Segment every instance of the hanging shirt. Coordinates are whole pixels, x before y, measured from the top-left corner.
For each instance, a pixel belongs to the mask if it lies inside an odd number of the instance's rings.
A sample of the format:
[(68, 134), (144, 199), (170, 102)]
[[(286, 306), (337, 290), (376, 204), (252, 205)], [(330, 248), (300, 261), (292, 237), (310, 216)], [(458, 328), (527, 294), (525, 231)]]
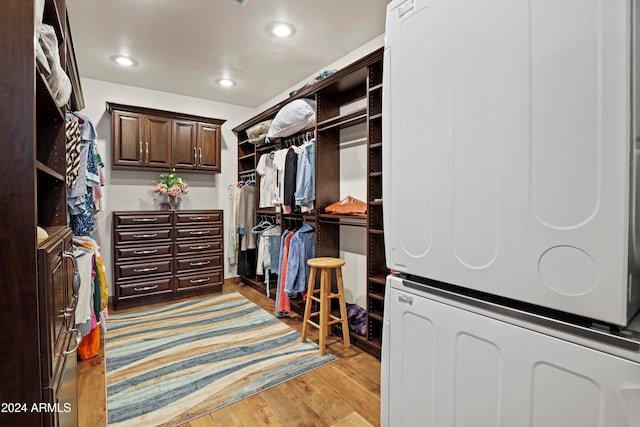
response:
[(313, 209), (315, 198), (315, 138), (302, 145), (298, 158), (296, 184), (295, 201), (296, 205), (301, 206), (303, 213)]
[(256, 171), (262, 178), (260, 181), (260, 196), (259, 207), (261, 208), (273, 206), (274, 177), (275, 169), (274, 162), (275, 152), (271, 152), (262, 155), (259, 160), (258, 164), (256, 167)]

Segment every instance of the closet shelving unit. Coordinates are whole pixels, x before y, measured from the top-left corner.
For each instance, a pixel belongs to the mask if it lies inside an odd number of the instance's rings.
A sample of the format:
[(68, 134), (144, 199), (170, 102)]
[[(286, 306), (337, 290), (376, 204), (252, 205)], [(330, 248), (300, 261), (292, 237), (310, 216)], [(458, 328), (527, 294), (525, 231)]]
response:
[[(275, 140), (268, 144), (253, 144), (248, 141), (246, 130), (261, 121), (274, 118), (279, 110), (288, 103), (298, 98), (310, 98), (316, 101), (316, 123), (313, 128), (302, 130), (300, 134), (314, 130), (316, 138), (316, 193), (315, 210), (305, 214), (280, 214), (273, 208), (256, 208), (257, 221), (264, 217), (274, 218), (284, 227), (294, 224), (309, 223), (316, 229), (316, 256), (340, 257), (340, 228), (345, 227), (366, 227), (367, 281), (367, 336), (350, 333), (353, 344), (380, 358), (382, 330), (386, 268), (384, 254), (384, 234), (382, 216), (382, 49), (379, 49), (310, 86), (304, 87), (293, 95), (233, 129), (238, 138), (238, 179), (255, 178), (256, 186), (260, 186), (260, 177), (255, 173), (258, 160), (262, 154), (282, 147), (284, 138)], [(324, 208), (340, 199), (340, 131), (363, 123), (366, 127), (367, 177), (367, 214), (358, 216), (328, 214), (324, 212)], [(241, 277), (242, 282), (264, 292), (266, 285), (261, 277)], [(292, 308), (301, 314), (304, 307), (302, 300), (292, 300)], [(271, 277), (272, 298), (275, 294), (274, 281)], [(340, 325), (333, 325), (336, 333), (341, 334)]]
[[(0, 272), (6, 284), (0, 304), (0, 318), (3, 325), (11, 325), (11, 333), (5, 333), (0, 341), (2, 360), (0, 395), (2, 402), (13, 402), (14, 410), (0, 412), (0, 425), (64, 426), (77, 424), (77, 406), (76, 346), (78, 334), (73, 331), (74, 323), (71, 286), (72, 268), (66, 251), (71, 249), (72, 231), (67, 225), (66, 193), (65, 116), (66, 109), (79, 110), (84, 107), (66, 9), (66, 0), (44, 0), (43, 23), (53, 26), (57, 37), (61, 63), (72, 83), (72, 94), (67, 106), (58, 106), (51, 88), (37, 65), (34, 44), (36, 33), (34, 19), (37, 2), (30, 0), (6, 0), (0, 17), (0, 56), (7, 59), (0, 68), (0, 142), (0, 158), (5, 171), (5, 184), (0, 191), (5, 226), (0, 233), (3, 255), (0, 261)], [(51, 405), (69, 403), (70, 411), (31, 411), (31, 404), (41, 402)], [(38, 242), (36, 226), (43, 228), (49, 237)]]

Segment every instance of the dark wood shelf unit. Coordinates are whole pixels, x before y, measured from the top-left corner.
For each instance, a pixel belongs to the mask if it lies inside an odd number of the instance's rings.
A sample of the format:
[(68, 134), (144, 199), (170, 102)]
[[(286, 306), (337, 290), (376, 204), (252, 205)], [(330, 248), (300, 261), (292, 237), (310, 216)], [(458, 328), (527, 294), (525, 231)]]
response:
[[(79, 333), (74, 330), (75, 320), (73, 311), (61, 316), (61, 312), (72, 305), (72, 263), (66, 253), (72, 249), (72, 232), (67, 223), (66, 191), (65, 114), (67, 109), (75, 104), (58, 107), (53, 93), (36, 60), (34, 41), (38, 42), (35, 24), (37, 2), (32, 0), (6, 0), (0, 17), (0, 55), (4, 60), (0, 72), (0, 138), (0, 162), (11, 175), (11, 183), (1, 187), (0, 199), (6, 203), (2, 218), (6, 225), (0, 233), (3, 256), (0, 262), (0, 274), (6, 283), (0, 308), (0, 320), (3, 325), (11, 325), (11, 332), (0, 337), (0, 353), (3, 363), (0, 373), (0, 401), (7, 403), (24, 404), (28, 409), (22, 413), (0, 412), (0, 425), (51, 426), (76, 426), (78, 422), (76, 351)], [(66, 10), (66, 0), (44, 0), (43, 23), (53, 27), (58, 41), (60, 65), (68, 75), (77, 74), (75, 59)], [(30, 411), (32, 404), (45, 404), (49, 407), (71, 408), (59, 411)], [(38, 243), (37, 226), (42, 227), (49, 236)], [(77, 81), (72, 81), (72, 94), (81, 94)]]
[[(367, 228), (367, 310), (374, 310), (368, 318), (367, 335), (363, 337), (350, 330), (350, 334), (353, 344), (380, 358), (384, 298), (385, 268), (382, 214), (382, 202), (373, 200), (382, 198), (382, 110), (382, 48), (372, 53), (310, 86), (306, 86), (291, 96), (234, 128), (238, 141), (238, 180), (253, 172), (261, 154), (281, 147), (284, 138), (275, 139), (268, 144), (263, 143), (255, 145), (248, 142), (246, 130), (257, 123), (274, 118), (281, 108), (295, 99), (308, 98), (316, 101), (316, 125), (312, 128), (304, 129), (294, 136), (314, 130), (316, 138), (316, 171), (323, 171), (316, 177), (316, 190), (315, 211), (303, 215), (283, 215), (272, 210), (256, 209), (256, 215), (275, 215), (284, 227), (294, 221), (312, 224), (316, 230), (316, 256), (340, 256), (340, 228), (354, 226)], [(363, 177), (367, 182), (368, 211), (362, 216), (328, 214), (324, 212), (324, 208), (340, 199), (340, 130), (358, 125), (365, 125), (367, 149), (367, 173)], [(264, 283), (257, 278), (241, 276), (242, 282), (262, 291), (266, 291)], [(334, 332), (340, 334), (339, 325), (334, 325)], [(304, 307), (300, 304), (299, 309), (300, 314)]]

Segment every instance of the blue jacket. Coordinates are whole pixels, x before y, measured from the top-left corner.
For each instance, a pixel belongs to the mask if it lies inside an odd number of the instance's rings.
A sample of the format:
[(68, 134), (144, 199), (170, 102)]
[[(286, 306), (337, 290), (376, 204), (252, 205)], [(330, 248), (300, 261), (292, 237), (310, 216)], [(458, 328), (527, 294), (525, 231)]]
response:
[(306, 289), (310, 271), (310, 267), (306, 264), (308, 260), (315, 257), (315, 233), (314, 228), (307, 224), (305, 224), (295, 233), (290, 242), (290, 245), (286, 272), (285, 292), (289, 297), (293, 297), (298, 293)]

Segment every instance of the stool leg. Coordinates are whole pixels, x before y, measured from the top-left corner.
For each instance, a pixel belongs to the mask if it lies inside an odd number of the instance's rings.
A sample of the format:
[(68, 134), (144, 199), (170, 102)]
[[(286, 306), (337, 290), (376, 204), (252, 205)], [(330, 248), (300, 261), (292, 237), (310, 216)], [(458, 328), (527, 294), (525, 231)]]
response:
[(311, 297), (313, 293), (315, 286), (316, 271), (316, 267), (311, 267), (307, 291), (307, 298), (305, 303), (305, 307), (302, 326), (301, 339), (302, 343), (306, 342), (307, 328), (308, 321), (310, 317), (311, 307), (313, 302)]
[(320, 312), (320, 316), (319, 323), (320, 327), (319, 346), (320, 354), (322, 357), (325, 353), (325, 347), (326, 337), (328, 333), (327, 328), (328, 317), (327, 306), (329, 302), (327, 296), (329, 291), (327, 288), (330, 284), (330, 274), (329, 270), (325, 268), (321, 268), (321, 273)]
[(344, 291), (343, 280), (340, 266), (336, 270), (336, 274), (337, 282), (339, 297), (340, 311), (344, 343), (345, 347), (350, 347), (350, 343), (349, 328), (347, 318), (346, 305)]

